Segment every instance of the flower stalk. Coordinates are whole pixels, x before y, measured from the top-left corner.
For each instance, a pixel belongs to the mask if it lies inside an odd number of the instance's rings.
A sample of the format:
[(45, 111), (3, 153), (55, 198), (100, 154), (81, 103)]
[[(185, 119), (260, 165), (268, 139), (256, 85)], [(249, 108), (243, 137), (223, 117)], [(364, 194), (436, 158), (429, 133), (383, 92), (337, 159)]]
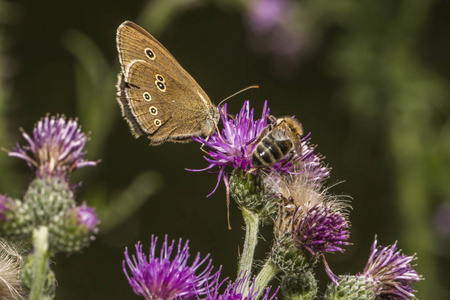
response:
[(273, 278), (281, 271), (271, 258), (268, 258), (256, 278), (253, 288), (258, 291), (256, 297), (255, 296), (256, 299), (260, 297), (263, 293), (264, 289)]
[(44, 226), (40, 226), (39, 228), (33, 230), (32, 239), (34, 251), (33, 255), (34, 259), (33, 272), (33, 280), (31, 288), (30, 296), (29, 300), (38, 300), (42, 299), (47, 298), (44, 294), (44, 287), (47, 276), (48, 268), (48, 260), (50, 256), (49, 250), (48, 237), (48, 227)]
[(253, 258), (255, 250), (257, 243), (257, 238), (259, 226), (259, 215), (244, 207), (242, 207), (242, 214), (246, 225), (245, 234), (245, 240), (242, 254), (240, 258), (238, 274), (251, 274), (253, 262)]

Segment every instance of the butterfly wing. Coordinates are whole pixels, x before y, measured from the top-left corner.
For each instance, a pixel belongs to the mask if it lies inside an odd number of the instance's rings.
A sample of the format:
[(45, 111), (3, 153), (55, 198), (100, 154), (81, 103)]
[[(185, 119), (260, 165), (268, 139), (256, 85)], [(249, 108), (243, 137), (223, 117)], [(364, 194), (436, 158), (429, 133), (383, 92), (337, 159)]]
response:
[(145, 61), (153, 65), (157, 69), (166, 74), (169, 72), (175, 77), (180, 77), (182, 83), (186, 85), (196, 85), (196, 88), (201, 88), (196, 82), (181, 66), (165, 47), (150, 34), (138, 25), (130, 21), (125, 21), (117, 29), (116, 41), (122, 72), (127, 76), (128, 69), (134, 61)]
[(200, 91), (195, 92), (175, 78), (169, 75), (161, 75), (154, 66), (143, 61), (136, 61), (129, 66), (127, 74), (122, 76), (124, 84), (122, 102), (125, 97), (129, 109), (127, 119), (136, 120), (131, 123), (132, 132), (136, 135), (148, 134), (148, 137), (153, 145), (162, 143), (166, 141), (181, 142), (189, 141), (194, 136), (211, 134), (215, 127), (213, 120), (211, 118), (211, 113), (207, 108), (207, 99), (202, 98)]
[(152, 36), (139, 26), (129, 20), (120, 25), (117, 31), (117, 45), (122, 72), (119, 76), (118, 89), (118, 101), (122, 109), (122, 114), (129, 124), (132, 132), (135, 137), (147, 134), (152, 144), (159, 144), (168, 141), (180, 142), (189, 141), (192, 136), (205, 135), (211, 134), (214, 130), (219, 117), (217, 109), (211, 102), (209, 98), (194, 79), (183, 69), (172, 55)]

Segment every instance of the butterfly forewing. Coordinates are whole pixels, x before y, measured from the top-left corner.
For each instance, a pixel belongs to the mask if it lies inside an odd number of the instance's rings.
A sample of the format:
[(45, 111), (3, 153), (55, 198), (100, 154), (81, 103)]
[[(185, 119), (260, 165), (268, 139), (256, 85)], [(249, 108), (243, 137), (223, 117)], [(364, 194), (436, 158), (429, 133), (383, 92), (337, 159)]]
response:
[[(209, 101), (209, 98), (194, 79), (181, 66), (166, 48), (150, 34), (141, 27), (134, 23), (129, 21), (126, 21), (120, 25), (117, 31), (117, 46), (123, 74), (127, 74), (127, 69), (134, 60), (142, 60), (148, 62), (161, 72), (166, 74), (169, 73), (183, 84), (189, 88), (200, 90)], [(154, 57), (150, 58), (145, 50), (149, 50), (153, 53)]]

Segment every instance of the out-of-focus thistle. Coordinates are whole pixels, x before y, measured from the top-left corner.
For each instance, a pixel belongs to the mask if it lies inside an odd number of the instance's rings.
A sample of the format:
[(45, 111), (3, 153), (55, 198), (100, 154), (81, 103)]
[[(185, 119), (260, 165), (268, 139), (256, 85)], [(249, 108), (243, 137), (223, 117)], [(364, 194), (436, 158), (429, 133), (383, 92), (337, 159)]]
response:
[(0, 230), (3, 236), (18, 239), (22, 239), (28, 237), (34, 227), (34, 216), (29, 204), (25, 203), (20, 200), (11, 198), (7, 196), (0, 194)]
[(36, 175), (30, 184), (22, 200), (14, 199), (4, 195), (0, 195), (0, 233), (11, 239), (30, 240), (33, 245), (33, 251), (25, 260), (21, 276), (22, 285), (24, 290), (29, 293), (31, 299), (53, 299), (56, 285), (54, 275), (49, 266), (49, 258), (58, 252), (74, 253), (87, 246), (97, 232), (99, 221), (93, 209), (84, 204), (77, 206), (73, 190), (80, 184), (70, 185), (69, 178), (72, 171), (87, 166), (95, 166), (97, 162), (84, 160), (84, 147), (88, 138), (82, 131), (76, 120), (66, 120), (65, 116), (45, 117), (37, 123), (31, 136), (22, 129), (22, 135), (27, 143), (23, 146), (17, 144), (12, 150), (8, 152), (9, 156), (21, 158), (27, 162)]
[[(79, 168), (87, 166), (95, 166), (97, 162), (84, 160), (84, 148), (87, 138), (81, 129), (76, 120), (68, 120), (63, 116), (51, 117), (47, 116), (37, 123), (31, 136), (22, 130), (22, 135), (28, 143), (24, 146), (17, 145), (8, 154), (25, 160), (36, 174), (24, 196), (23, 201), (10, 198), (4, 195), (0, 195), (0, 228), (5, 235), (22, 239), (31, 235), (33, 229), (43, 225), (50, 229), (50, 252), (64, 251), (69, 252), (77, 251), (87, 245), (87, 241), (92, 239), (99, 222), (93, 209), (85, 205), (77, 208), (73, 190), (76, 185), (70, 185), (68, 181), (71, 172)], [(85, 223), (87, 219), (91, 220), (88, 227)], [(89, 219), (85, 215), (90, 215)]]
[(300, 2), (292, 0), (255, 0), (248, 1), (247, 14), (245, 14), (245, 22), (248, 28), (250, 35), (250, 43), (255, 52), (263, 54), (268, 54), (272, 56), (274, 69), (284, 75), (290, 75), (298, 66), (304, 56), (311, 46), (311, 42), (307, 29), (308, 16), (304, 16), (304, 10)]
[(60, 219), (60, 224), (52, 223), (50, 227), (51, 236), (50, 234), (51, 241), (50, 243), (54, 246), (56, 251), (61, 251), (71, 253), (76, 252), (89, 245), (90, 242), (95, 239), (94, 236), (98, 231), (98, 227), (99, 221), (93, 208), (86, 205), (84, 202), (81, 206), (74, 207), (68, 210), (61, 212), (55, 217)]
[(8, 155), (17, 157), (25, 160), (30, 167), (35, 170), (37, 176), (45, 177), (47, 175), (68, 177), (72, 171), (85, 166), (95, 166), (97, 163), (93, 161), (87, 161), (83, 158), (85, 154), (84, 149), (87, 139), (86, 135), (82, 131), (76, 120), (71, 119), (67, 120), (64, 116), (59, 116), (51, 117), (47, 116), (38, 122), (33, 130), (33, 135), (29, 136), (22, 128), (22, 135), (28, 144), (24, 146), (17, 145)]

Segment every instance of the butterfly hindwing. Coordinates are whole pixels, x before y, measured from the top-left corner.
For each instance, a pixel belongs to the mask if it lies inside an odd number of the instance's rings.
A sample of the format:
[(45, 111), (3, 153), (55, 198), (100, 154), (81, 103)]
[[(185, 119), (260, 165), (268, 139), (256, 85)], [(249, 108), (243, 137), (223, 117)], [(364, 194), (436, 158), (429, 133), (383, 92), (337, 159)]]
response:
[[(128, 71), (128, 76), (123, 76), (126, 83), (125, 94), (128, 104), (131, 113), (136, 120), (142, 132), (149, 135), (150, 140), (159, 140), (167, 136), (167, 139), (180, 140), (202, 134), (201, 129), (201, 123), (204, 122), (208, 113), (204, 104), (196, 102), (199, 95), (195, 95), (195, 93), (170, 75), (162, 75), (154, 66), (142, 61), (136, 61), (130, 67)], [(184, 120), (182, 124), (178, 120)], [(185, 118), (186, 114), (191, 117)]]

